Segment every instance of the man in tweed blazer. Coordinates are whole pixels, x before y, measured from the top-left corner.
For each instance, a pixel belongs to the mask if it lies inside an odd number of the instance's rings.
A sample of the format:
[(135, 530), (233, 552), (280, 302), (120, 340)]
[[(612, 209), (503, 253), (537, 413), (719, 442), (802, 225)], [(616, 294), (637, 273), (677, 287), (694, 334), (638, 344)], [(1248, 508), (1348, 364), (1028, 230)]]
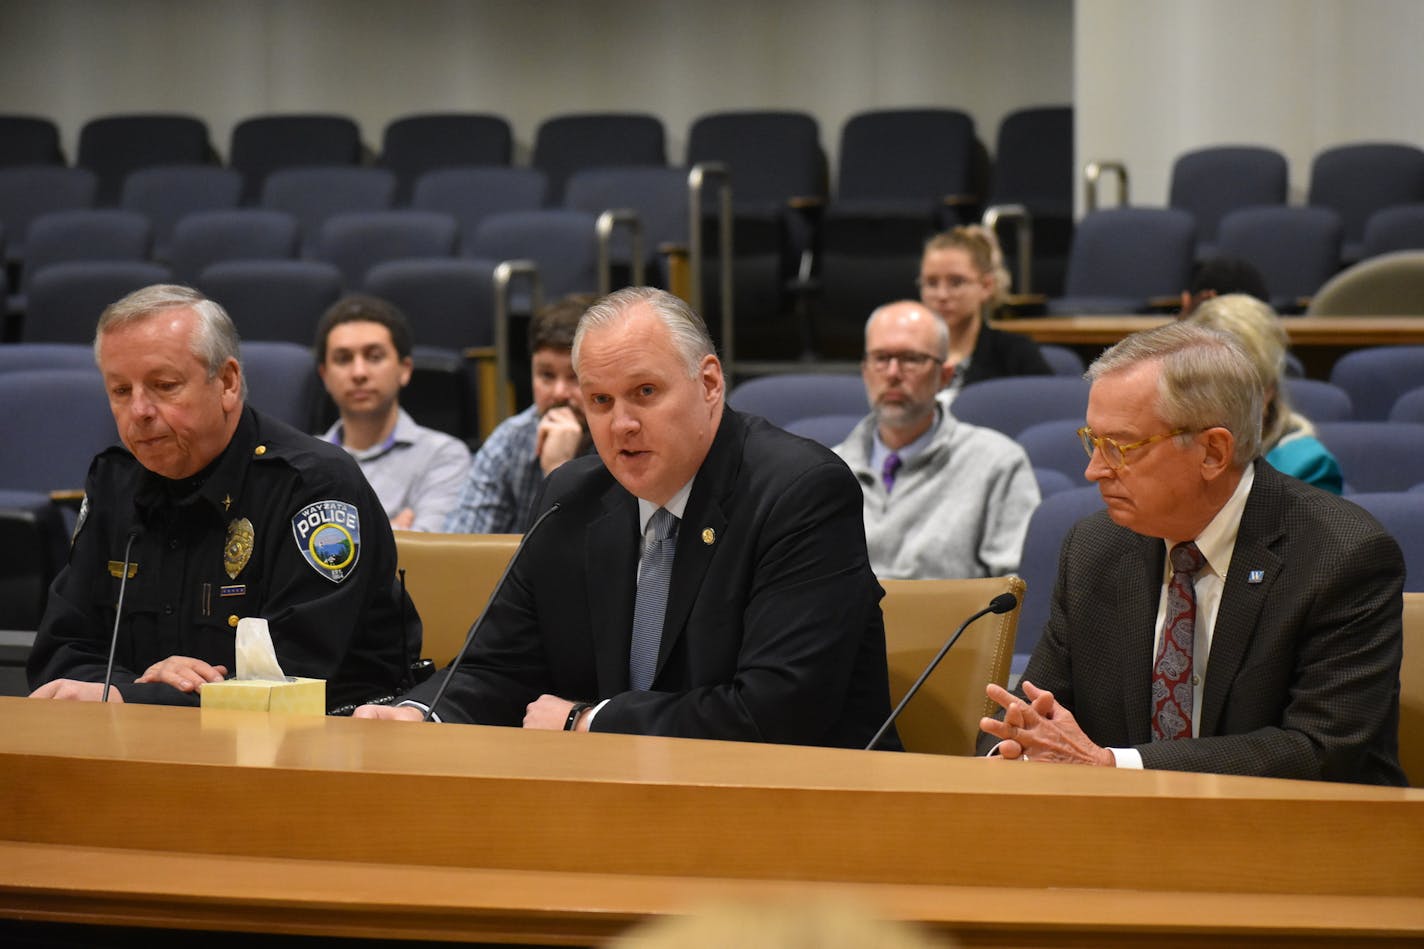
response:
[[(1396, 543), (1362, 508), (1285, 476), (1258, 459), (1263, 385), (1232, 340), (1200, 327), (1174, 324), (1128, 337), (1093, 363), (1084, 443), (1091, 456), (1085, 475), (1099, 485), (1108, 509), (1077, 523), (1064, 541), (1049, 619), (1015, 695), (991, 684), (987, 693), (1004, 709), (996, 718), (982, 720), (981, 750), (1032, 762), (1068, 762), (1397, 785), (1406, 783), (1396, 755), (1404, 561)], [(1207, 561), (1193, 577), (1196, 607), (1189, 737), (1153, 741), (1153, 668), (1167, 611), (1168, 548), (1193, 540)]]

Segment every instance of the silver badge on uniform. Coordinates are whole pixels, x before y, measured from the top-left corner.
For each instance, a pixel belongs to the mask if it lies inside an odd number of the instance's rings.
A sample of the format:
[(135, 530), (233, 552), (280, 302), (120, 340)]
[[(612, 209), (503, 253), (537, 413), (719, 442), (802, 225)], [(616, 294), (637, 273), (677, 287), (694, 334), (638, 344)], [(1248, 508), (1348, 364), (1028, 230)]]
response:
[(304, 558), (321, 575), (339, 584), (354, 570), (359, 558), (360, 547), (359, 514), (356, 506), (348, 502), (336, 500), (322, 500), (304, 507), (292, 519), (294, 538)]

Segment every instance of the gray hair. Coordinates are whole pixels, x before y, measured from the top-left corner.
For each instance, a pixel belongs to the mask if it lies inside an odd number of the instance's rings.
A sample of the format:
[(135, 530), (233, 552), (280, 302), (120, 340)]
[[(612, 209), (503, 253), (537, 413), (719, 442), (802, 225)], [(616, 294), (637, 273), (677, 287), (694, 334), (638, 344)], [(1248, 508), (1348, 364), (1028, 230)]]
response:
[(1153, 361), (1161, 363), (1156, 410), (1168, 426), (1194, 433), (1212, 427), (1223, 427), (1232, 433), (1235, 441), (1233, 463), (1243, 468), (1261, 454), (1264, 387), (1261, 376), (1240, 344), (1228, 334), (1189, 322), (1176, 322), (1128, 336), (1094, 360), (1084, 375), (1090, 382)]
[(715, 347), (704, 322), (686, 302), (671, 293), (652, 287), (628, 287), (609, 294), (593, 303), (581, 317), (574, 337), (571, 356), (574, 372), (578, 373), (583, 340), (590, 330), (610, 326), (624, 318), (631, 309), (638, 305), (646, 305), (667, 328), (675, 348), (682, 358), (689, 377), (696, 379), (700, 373), (702, 360), (709, 355), (715, 355)]
[(883, 313), (893, 307), (910, 306), (922, 311), (929, 317), (934, 328), (935, 345), (935, 355), (942, 361), (947, 358), (950, 344), (949, 332), (947, 323), (927, 307), (917, 301), (901, 300), (882, 305), (873, 310), (866, 322), (864, 330), (866, 339), (868, 339), (871, 326), (875, 319)]
[[(195, 357), (206, 366), (208, 380), (215, 378), (229, 358), (236, 360), (241, 368), (239, 336), (231, 319), (221, 306), (190, 287), (168, 284), (156, 284), (135, 291), (106, 307), (99, 319), (94, 340), (95, 362), (99, 361), (101, 339), (106, 332), (143, 321), (165, 310), (180, 308), (192, 309), (198, 317), (191, 338), (191, 350)], [(245, 402), (247, 394), (245, 373), (240, 373), (240, 396)]]

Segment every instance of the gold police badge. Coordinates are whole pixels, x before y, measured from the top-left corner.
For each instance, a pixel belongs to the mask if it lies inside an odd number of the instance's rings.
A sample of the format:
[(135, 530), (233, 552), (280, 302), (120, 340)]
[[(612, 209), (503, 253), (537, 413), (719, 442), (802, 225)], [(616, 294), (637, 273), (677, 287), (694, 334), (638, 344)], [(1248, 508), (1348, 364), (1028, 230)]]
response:
[(228, 526), (224, 554), (224, 564), (225, 570), (230, 579), (235, 579), (244, 568), (250, 559), (252, 553), (255, 533), (251, 521), (245, 517), (231, 521)]

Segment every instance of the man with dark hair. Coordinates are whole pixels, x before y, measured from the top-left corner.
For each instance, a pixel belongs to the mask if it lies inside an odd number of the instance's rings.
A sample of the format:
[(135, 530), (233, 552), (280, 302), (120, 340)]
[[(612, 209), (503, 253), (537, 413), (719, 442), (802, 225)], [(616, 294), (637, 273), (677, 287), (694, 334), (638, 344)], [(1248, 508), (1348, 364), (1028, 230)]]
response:
[(501, 423), (478, 450), (457, 501), (445, 522), (444, 530), (459, 533), (522, 533), (530, 522), (530, 508), (545, 477), (563, 463), (586, 451), (590, 444), (570, 354), (578, 321), (595, 296), (575, 293), (543, 308), (530, 320), (529, 335), (534, 405)]
[(1278, 472), (1261, 457), (1263, 378), (1233, 338), (1190, 322), (1175, 322), (1127, 337), (1092, 363), (1086, 425), (1078, 431), (1089, 460), (1085, 475), (1097, 484), (1107, 508), (1076, 523), (1064, 540), (1049, 618), (1015, 694), (990, 683), (987, 693), (1004, 711), (982, 721), (981, 749), (1024, 760), (1395, 785), (1405, 784), (1397, 753), (1404, 565), (1399, 545), (1369, 514), (1347, 501)]
[[(723, 371), (703, 321), (682, 301), (663, 291), (638, 286), (618, 291), (589, 307), (579, 325), (572, 355), (597, 456), (573, 459), (546, 480), (534, 510), (554, 512), (529, 540), (435, 713), (445, 721), (556, 729), (863, 748), (890, 711), (880, 585), (867, 560), (859, 487), (846, 466), (827, 449), (725, 407)], [(358, 708), (361, 717), (419, 720), (420, 707)], [(439, 677), (409, 693), (406, 702), (430, 707)]]
[(341, 417), (322, 437), (346, 449), (357, 461), (380, 500), (393, 528), (440, 531), (448, 513), (454, 506), (469, 466), (470, 455), (464, 444), (450, 435), (420, 426), (399, 406), (399, 390), (409, 383), (412, 371), (412, 336), (404, 315), (386, 300), (353, 294), (335, 303), (319, 321), (314, 346), (318, 372)]
[(94, 700), (101, 698), (119, 590), (124, 589), (110, 701), (196, 706), (202, 686), (235, 671), (235, 627), (244, 616), (268, 619), (276, 657), (286, 674), (327, 679), (327, 706), (337, 709), (399, 692), (422, 643), (419, 617), (395, 584), (396, 552), (392, 534), (374, 493), (346, 453), (245, 406), (237, 332), (221, 306), (186, 287), (156, 285), (132, 293), (104, 310), (95, 337), (96, 357), (122, 445), (101, 451), (91, 467), (67, 566), (55, 580), (27, 665), (35, 698)]
[(1189, 316), (1204, 300), (1229, 294), (1246, 294), (1266, 303), (1271, 302), (1264, 279), (1257, 268), (1244, 258), (1218, 256), (1197, 261), (1193, 266), (1189, 288), (1181, 293), (1181, 317)]

